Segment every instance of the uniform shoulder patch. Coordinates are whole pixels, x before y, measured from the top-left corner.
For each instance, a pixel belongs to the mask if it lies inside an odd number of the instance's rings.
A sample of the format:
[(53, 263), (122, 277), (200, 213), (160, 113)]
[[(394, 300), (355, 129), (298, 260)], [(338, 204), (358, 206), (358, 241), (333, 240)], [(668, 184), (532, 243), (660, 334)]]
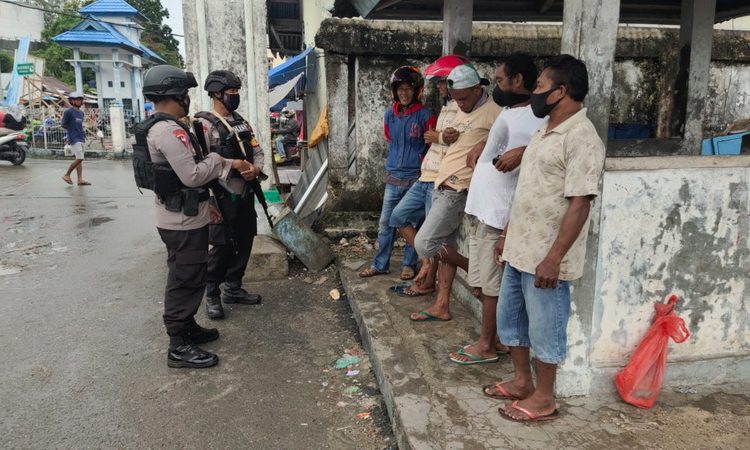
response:
[(186, 132), (182, 129), (176, 129), (172, 131), (172, 134), (183, 143), (186, 148), (189, 148), (189, 139)]

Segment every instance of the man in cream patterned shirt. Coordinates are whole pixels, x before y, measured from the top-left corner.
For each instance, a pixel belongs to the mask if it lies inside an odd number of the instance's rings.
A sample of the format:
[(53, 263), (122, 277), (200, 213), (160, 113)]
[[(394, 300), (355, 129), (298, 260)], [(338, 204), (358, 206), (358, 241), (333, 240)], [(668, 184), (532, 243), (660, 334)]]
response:
[[(516, 421), (544, 421), (559, 418), (553, 393), (557, 365), (565, 360), (567, 345), (567, 326), (570, 310), (570, 281), (582, 277), (591, 203), (598, 194), (605, 156), (604, 147), (582, 104), (588, 90), (588, 74), (584, 63), (569, 55), (561, 55), (548, 60), (531, 97), (531, 108), (537, 117), (549, 116), (532, 137), (525, 152), (507, 230), (507, 237), (501, 236), (496, 246), (496, 254), (506, 261), (501, 287), (497, 317), (500, 340), (510, 348), (515, 374), (514, 379), (484, 387), (485, 395), (512, 401), (499, 411), (503, 417)], [(531, 376), (530, 347), (534, 347), (536, 359), (536, 386)]]

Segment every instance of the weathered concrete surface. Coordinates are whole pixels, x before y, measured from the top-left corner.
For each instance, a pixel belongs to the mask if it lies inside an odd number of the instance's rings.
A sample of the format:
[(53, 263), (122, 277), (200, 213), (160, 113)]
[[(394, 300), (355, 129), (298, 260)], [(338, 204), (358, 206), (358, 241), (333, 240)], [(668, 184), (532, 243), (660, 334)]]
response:
[[(671, 293), (679, 294), (678, 314), (684, 317), (692, 335), (688, 342), (673, 347), (669, 360), (684, 362), (685, 370), (680, 377), (681, 381), (696, 382), (746, 380), (750, 377), (750, 270), (747, 263), (750, 250), (748, 239), (750, 232), (748, 189), (750, 185), (750, 158), (734, 157), (734, 167), (697, 168), (689, 166), (702, 157), (688, 158), (679, 157), (659, 168), (647, 166), (640, 170), (633, 164), (625, 170), (608, 170), (604, 175), (596, 292), (590, 352), (592, 366), (599, 367), (622, 365), (648, 327), (654, 303)], [(685, 158), (685, 168), (678, 162)]]
[[(288, 276), (289, 270), (289, 262), (286, 249), (280, 242), (270, 235), (259, 235), (254, 239), (251, 257), (247, 268), (243, 280), (247, 282), (284, 279)], [(259, 221), (263, 220), (262, 216), (259, 216)]]
[(478, 324), (469, 310), (457, 303), (452, 309), (454, 320), (442, 323), (412, 323), (407, 314), (427, 306), (429, 299), (406, 299), (387, 293), (387, 288), (397, 282), (397, 277), (358, 278), (355, 264), (346, 260), (339, 271), (385, 399), (400, 449), (549, 449), (654, 448), (671, 449), (694, 448), (742, 448), (749, 437), (750, 407), (747, 384), (716, 386), (694, 386), (695, 395), (681, 395), (666, 387), (653, 410), (641, 410), (622, 403), (613, 396), (581, 397), (559, 400), (561, 420), (543, 425), (527, 426), (503, 420), (496, 411), (503, 403), (483, 396), (480, 386), (512, 376), (512, 368), (507, 357), (501, 358), (501, 363), (481, 366), (458, 366), (448, 361), (448, 353), (457, 346), (476, 338)]
[[(332, 302), (327, 293), (337, 286), (333, 269), (306, 282), (307, 272), (281, 281), (248, 284), (247, 288), (264, 296), (260, 306), (230, 306), (226, 320), (209, 323), (219, 328), (223, 337), (205, 347), (220, 354), (219, 366), (204, 370), (168, 369), (165, 364), (167, 341), (161, 320), (166, 253), (154, 227), (152, 196), (137, 193), (129, 161), (85, 161), (84, 173), (94, 185), (83, 188), (65, 185), (60, 178), (69, 162), (29, 160), (20, 167), (0, 163), (0, 340), (3, 362), (0, 373), (0, 447), (4, 449), (93, 448), (182, 448), (187, 449), (264, 448), (389, 448), (387, 419), (381, 412), (376, 386), (366, 361), (360, 366), (361, 374), (350, 378), (331, 365), (348, 348), (358, 346), (357, 330), (346, 301)], [(364, 401), (375, 401), (371, 419), (357, 420), (355, 414), (366, 411)], [(342, 390), (357, 385), (364, 393), (347, 395)], [(202, 307), (197, 321), (209, 324)]]

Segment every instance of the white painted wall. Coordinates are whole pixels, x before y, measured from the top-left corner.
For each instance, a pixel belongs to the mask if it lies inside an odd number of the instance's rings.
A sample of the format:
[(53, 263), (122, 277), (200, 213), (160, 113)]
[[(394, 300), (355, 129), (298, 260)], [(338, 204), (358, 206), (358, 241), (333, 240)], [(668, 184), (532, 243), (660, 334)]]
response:
[(16, 40), (25, 36), (30, 36), (31, 40), (36, 42), (41, 41), (41, 36), (44, 26), (44, 19), (42, 11), (22, 7), (7, 3), (3, 3), (0, 7), (0, 39)]

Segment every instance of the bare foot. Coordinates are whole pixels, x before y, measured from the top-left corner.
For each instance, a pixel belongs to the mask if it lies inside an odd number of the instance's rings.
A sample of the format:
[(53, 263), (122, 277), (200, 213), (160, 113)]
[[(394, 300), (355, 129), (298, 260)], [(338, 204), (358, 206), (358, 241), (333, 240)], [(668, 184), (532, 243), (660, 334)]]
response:
[(537, 398), (533, 395), (523, 400), (507, 403), (504, 408), (504, 414), (510, 419), (518, 421), (527, 421), (534, 420), (538, 417), (544, 418), (545, 416), (549, 416), (556, 412), (556, 405), (553, 399), (545, 399)]
[(470, 362), (476, 359), (471, 357), (472, 356), (479, 357), (483, 359), (490, 359), (494, 358), (497, 359), (497, 353), (492, 349), (483, 348), (475, 344), (476, 345), (469, 345), (465, 346), (459, 351), (450, 352), (450, 359), (462, 362)]
[(438, 320), (447, 321), (452, 319), (452, 317), (449, 310), (438, 309), (434, 307), (430, 307), (420, 312), (412, 313), (409, 318), (413, 321), (421, 321)]
[(512, 400), (519, 399), (524, 399), (530, 396), (534, 392), (534, 388), (533, 384), (521, 386), (516, 385), (514, 379), (509, 381), (499, 381), (491, 385), (486, 386), (483, 388), (483, 392), (486, 396), (498, 399), (508, 399)]
[(510, 348), (507, 346), (503, 344), (498, 340), (495, 345), (495, 351), (499, 353), (507, 354), (510, 352)]
[(430, 272), (430, 269), (432, 262), (428, 259), (422, 261), (423, 262), (420, 268), (419, 272), (413, 280), (413, 286), (421, 286), (426, 280)]

